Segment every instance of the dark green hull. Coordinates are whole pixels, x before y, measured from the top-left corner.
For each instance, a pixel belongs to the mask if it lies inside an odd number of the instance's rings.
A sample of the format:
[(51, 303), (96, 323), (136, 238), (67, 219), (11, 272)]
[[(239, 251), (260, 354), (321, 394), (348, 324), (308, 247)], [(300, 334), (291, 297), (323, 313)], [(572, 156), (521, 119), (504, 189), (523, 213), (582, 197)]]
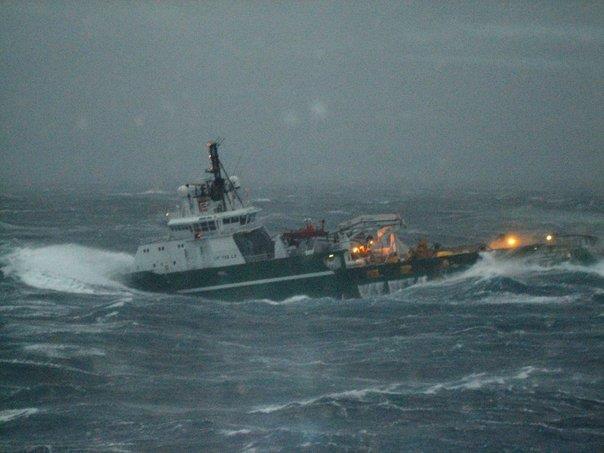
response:
[(465, 253), (443, 258), (417, 259), (407, 263), (392, 263), (369, 265), (353, 268), (345, 268), (343, 252), (334, 255), (318, 254), (255, 262), (232, 266), (163, 274), (148, 272), (133, 273), (129, 276), (128, 284), (142, 290), (149, 291), (199, 295), (214, 299), (231, 300), (239, 300), (251, 298), (265, 298), (273, 300), (280, 300), (296, 295), (306, 295), (312, 297), (358, 297), (366, 293), (365, 289), (370, 288), (368, 293), (383, 293), (399, 286), (398, 282), (405, 286), (413, 283), (422, 277), (433, 278), (455, 271), (464, 269), (475, 263), (478, 258), (478, 253)]

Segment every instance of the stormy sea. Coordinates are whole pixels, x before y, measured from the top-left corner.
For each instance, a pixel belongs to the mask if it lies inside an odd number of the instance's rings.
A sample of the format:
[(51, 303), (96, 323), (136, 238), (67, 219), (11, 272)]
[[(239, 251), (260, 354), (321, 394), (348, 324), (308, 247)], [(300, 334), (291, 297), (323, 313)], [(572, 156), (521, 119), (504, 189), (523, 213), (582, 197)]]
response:
[[(76, 195), (48, 193), (0, 195), (0, 451), (56, 451), (69, 450), (136, 451), (152, 450), (235, 451), (295, 450), (322, 451), (452, 451), (485, 450), (598, 451), (604, 444), (604, 262), (551, 264), (486, 256), (468, 270), (439, 280), (423, 281), (391, 294), (358, 299), (308, 298), (303, 294), (284, 300), (246, 300), (228, 302), (193, 296), (145, 293), (125, 286), (122, 277), (132, 268), (134, 251), (143, 240), (164, 235), (164, 213), (177, 202), (177, 195), (151, 189), (145, 192), (92, 193)], [(273, 233), (300, 226), (305, 218), (325, 219), (327, 229), (357, 214), (401, 212), (408, 225), (400, 236), (411, 245), (424, 236), (445, 245), (487, 242), (499, 233), (509, 231), (582, 233), (604, 238), (604, 199), (592, 193), (405, 193), (398, 190), (287, 191), (269, 190), (249, 197), (262, 209), (265, 223)]]

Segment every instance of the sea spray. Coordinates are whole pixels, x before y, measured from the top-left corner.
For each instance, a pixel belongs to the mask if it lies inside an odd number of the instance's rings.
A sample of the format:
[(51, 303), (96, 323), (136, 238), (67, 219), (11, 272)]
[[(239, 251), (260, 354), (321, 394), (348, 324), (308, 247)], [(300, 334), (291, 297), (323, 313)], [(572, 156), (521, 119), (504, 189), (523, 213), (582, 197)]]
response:
[(115, 278), (127, 272), (133, 264), (133, 257), (127, 254), (96, 249), (75, 244), (62, 244), (37, 247), (18, 247), (0, 258), (1, 270), (6, 276), (13, 277), (32, 287), (65, 292), (89, 294), (113, 292), (125, 289)]

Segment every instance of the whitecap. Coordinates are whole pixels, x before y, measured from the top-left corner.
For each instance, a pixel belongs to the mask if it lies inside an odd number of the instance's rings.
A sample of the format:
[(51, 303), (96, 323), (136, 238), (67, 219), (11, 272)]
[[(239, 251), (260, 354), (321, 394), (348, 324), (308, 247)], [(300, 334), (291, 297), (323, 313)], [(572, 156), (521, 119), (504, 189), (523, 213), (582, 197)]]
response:
[(75, 244), (61, 244), (41, 247), (21, 247), (0, 258), (1, 270), (7, 276), (13, 277), (32, 287), (71, 293), (90, 294), (115, 294), (117, 290), (123, 290), (127, 288), (112, 278), (127, 272), (133, 267), (133, 256), (124, 253), (104, 251)]
[(267, 414), (279, 411), (284, 409), (296, 407), (305, 407), (325, 399), (335, 400), (346, 399), (351, 399), (361, 401), (370, 394), (391, 395), (398, 394), (393, 392), (402, 385), (398, 383), (382, 386), (378, 386), (359, 389), (355, 389), (321, 395), (308, 399), (292, 401), (282, 404), (276, 404), (257, 407), (249, 413), (263, 413)]
[(562, 263), (552, 268), (571, 272), (577, 272), (597, 275), (600, 277), (604, 278), (604, 259), (602, 259), (597, 262), (593, 264), (589, 265), (581, 265), (570, 263)]
[(148, 195), (165, 194), (166, 194), (170, 193), (164, 190), (156, 189), (150, 189), (145, 191), (137, 193), (139, 195)]
[(3, 423), (20, 418), (25, 418), (37, 413), (41, 411), (37, 408), (21, 408), (19, 409), (12, 409), (4, 410), (0, 411), (0, 423)]
[(91, 372), (74, 367), (47, 362), (39, 362), (28, 360), (22, 360), (12, 359), (10, 360), (0, 359), (0, 363), (10, 364), (17, 365), (23, 365), (37, 367), (43, 367), (84, 374), (87, 375), (98, 376), (98, 373)]
[(311, 299), (309, 296), (305, 295), (295, 295), (280, 301), (275, 301), (268, 299), (260, 299), (259, 302), (268, 304), (269, 305), (283, 305), (294, 304), (299, 302), (306, 301)]
[(100, 349), (91, 347), (87, 348), (69, 344), (32, 344), (22, 347), (25, 351), (39, 355), (43, 355), (50, 358), (70, 358), (75, 357), (98, 356), (98, 357), (105, 356), (105, 352)]
[(435, 394), (443, 390), (477, 390), (487, 386), (500, 385), (508, 385), (518, 380), (525, 380), (533, 374), (538, 372), (543, 373), (551, 373), (555, 371), (542, 368), (538, 368), (533, 366), (525, 366), (510, 374), (489, 374), (485, 372), (479, 373), (475, 373), (465, 376), (460, 379), (432, 385), (422, 392), (429, 395)]
[(249, 429), (241, 429), (239, 430), (221, 430), (221, 433), (229, 437), (241, 435), (246, 435), (251, 433), (252, 431)]

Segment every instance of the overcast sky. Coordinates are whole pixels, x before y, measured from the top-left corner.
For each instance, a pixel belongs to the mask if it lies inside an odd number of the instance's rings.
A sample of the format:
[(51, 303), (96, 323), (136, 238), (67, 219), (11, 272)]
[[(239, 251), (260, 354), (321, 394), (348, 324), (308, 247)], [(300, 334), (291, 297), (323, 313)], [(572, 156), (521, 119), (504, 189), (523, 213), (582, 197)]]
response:
[(210, 137), (226, 137), (221, 153), (232, 173), (238, 173), (244, 185), (286, 183), (317, 185), (320, 181), (385, 184), (391, 182), (407, 187), (496, 187), (541, 188), (556, 186), (604, 191), (604, 2), (543, 1), (327, 2), (175, 2), (163, 1), (0, 2), (0, 188), (80, 188), (87, 184), (104, 188), (175, 188), (182, 181), (196, 179), (207, 164), (204, 145)]

